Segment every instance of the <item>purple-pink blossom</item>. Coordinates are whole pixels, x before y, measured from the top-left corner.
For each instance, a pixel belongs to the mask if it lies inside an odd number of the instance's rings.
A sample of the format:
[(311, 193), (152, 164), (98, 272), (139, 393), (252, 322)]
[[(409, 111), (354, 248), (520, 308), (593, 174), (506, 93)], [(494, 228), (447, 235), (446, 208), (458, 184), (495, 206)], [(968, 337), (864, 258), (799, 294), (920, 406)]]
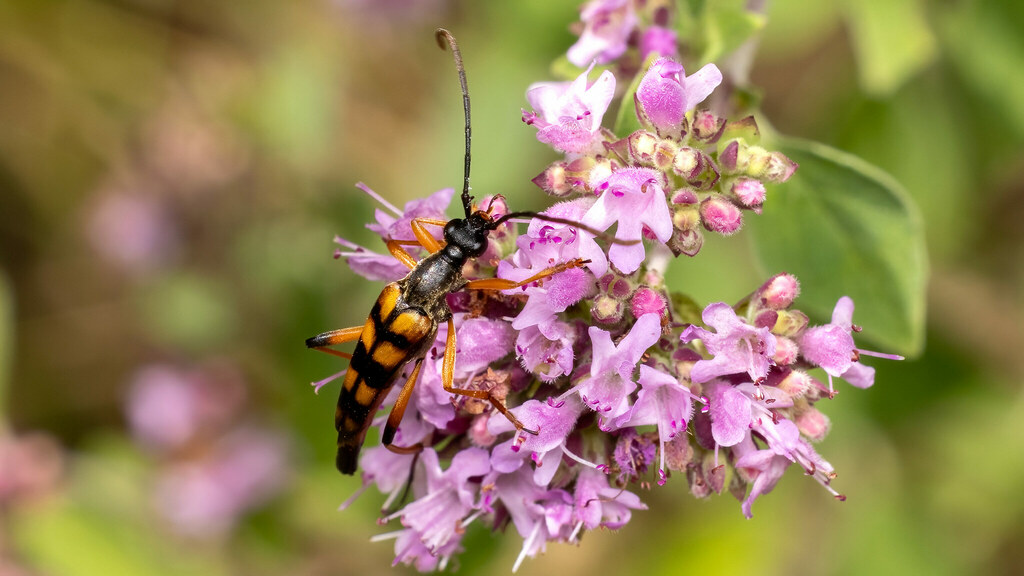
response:
[[(629, 167), (616, 170), (607, 177), (590, 185), (601, 194), (596, 203), (584, 214), (583, 223), (602, 231), (617, 223), (615, 238), (624, 241), (638, 241), (643, 239), (645, 229), (651, 232), (658, 241), (665, 243), (671, 238), (673, 229), (672, 219), (668, 207), (664, 188), (666, 184), (664, 174), (653, 169)], [(615, 243), (608, 250), (609, 259), (619, 271), (628, 274), (636, 271), (643, 262), (646, 253), (642, 243), (638, 242), (633, 244)]]
[(775, 337), (767, 327), (757, 328), (748, 324), (737, 316), (734, 310), (727, 304), (719, 302), (708, 305), (701, 315), (705, 324), (715, 329), (715, 333), (693, 325), (686, 328), (681, 335), (682, 342), (689, 342), (695, 339), (700, 339), (713, 359), (698, 361), (693, 368), (690, 375), (693, 382), (702, 383), (721, 376), (745, 373), (755, 382), (765, 378), (772, 364), (772, 358), (775, 353)]
[(581, 9), (581, 19), (584, 25), (584, 29), (579, 39), (568, 51), (568, 60), (578, 67), (586, 66), (594, 61), (602, 65), (618, 58), (626, 51), (627, 42), (637, 23), (637, 18), (632, 0), (591, 0)]
[(535, 83), (528, 88), (527, 99), (535, 112), (523, 112), (523, 121), (536, 127), (538, 140), (551, 146), (557, 150), (575, 157), (601, 151), (601, 123), (615, 93), (615, 76), (609, 71), (604, 71), (593, 84), (588, 84), (588, 77), (591, 67), (572, 82), (547, 82)]
[(685, 76), (685, 71), (682, 65), (670, 58), (662, 57), (654, 62), (639, 84), (635, 96), (637, 114), (641, 121), (651, 126), (661, 135), (679, 135), (681, 124), (687, 112), (693, 109), (710, 94), (722, 82), (722, 74), (715, 64), (708, 64), (689, 77)]

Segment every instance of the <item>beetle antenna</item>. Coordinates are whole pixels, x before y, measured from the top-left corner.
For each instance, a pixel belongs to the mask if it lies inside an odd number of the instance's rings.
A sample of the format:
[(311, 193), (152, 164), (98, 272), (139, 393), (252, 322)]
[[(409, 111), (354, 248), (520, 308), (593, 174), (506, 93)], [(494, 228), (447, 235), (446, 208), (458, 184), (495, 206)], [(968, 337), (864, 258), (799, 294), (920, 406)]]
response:
[(471, 124), (470, 101), (465, 70), (460, 51), (455, 38), (449, 31), (443, 28), (438, 28), (434, 33), (439, 46), (443, 49), (450, 46), (459, 77), (462, 94), (465, 119), (464, 181), (462, 195), (462, 201), (467, 219), (472, 214), (472, 197), (470, 193), (471, 143)]
[(611, 244), (631, 245), (640, 243), (640, 240), (621, 240), (608, 233), (573, 220), (566, 219), (528, 211), (506, 213), (488, 224), (488, 229), (493, 230), (507, 221), (516, 218), (530, 217), (549, 222), (569, 225), (580, 229), (592, 234), (596, 237), (604, 240)]

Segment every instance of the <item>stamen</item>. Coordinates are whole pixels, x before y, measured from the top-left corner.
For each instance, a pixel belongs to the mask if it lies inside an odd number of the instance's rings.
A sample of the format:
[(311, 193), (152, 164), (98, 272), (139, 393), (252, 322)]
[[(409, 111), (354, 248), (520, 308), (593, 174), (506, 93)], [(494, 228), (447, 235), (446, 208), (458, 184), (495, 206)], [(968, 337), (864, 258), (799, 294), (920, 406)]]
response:
[[(601, 465), (586, 460), (579, 456), (575, 454), (562, 444), (561, 448), (563, 453), (571, 459), (583, 465), (587, 466), (596, 470), (600, 470), (599, 466)], [(605, 472), (607, 475), (607, 467), (605, 467)]]
[(347, 509), (355, 500), (367, 490), (369, 486), (369, 482), (364, 482), (357, 490), (338, 507), (337, 511), (343, 511)]
[(314, 393), (318, 394), (320, 389), (325, 385), (344, 375), (348, 371), (346, 369), (339, 372), (319, 381), (310, 383), (314, 388)]
[(362, 191), (381, 204), (395, 213), (400, 218), (404, 215), (400, 210), (370, 188), (365, 184), (361, 182), (357, 182), (355, 186)]
[(880, 352), (871, 351), (860, 349), (856, 349), (857, 352), (862, 355), (881, 358), (885, 359), (896, 360), (904, 360), (905, 358), (900, 355), (880, 353)]

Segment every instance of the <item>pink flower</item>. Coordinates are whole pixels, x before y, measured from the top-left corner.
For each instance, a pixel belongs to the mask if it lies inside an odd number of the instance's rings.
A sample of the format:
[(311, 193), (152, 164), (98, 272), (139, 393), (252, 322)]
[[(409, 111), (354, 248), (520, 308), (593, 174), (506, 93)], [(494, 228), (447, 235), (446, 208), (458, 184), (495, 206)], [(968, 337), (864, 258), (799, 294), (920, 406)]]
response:
[(851, 298), (844, 296), (838, 300), (833, 312), (831, 324), (812, 327), (806, 330), (799, 340), (802, 354), (806, 360), (821, 367), (829, 376), (829, 392), (833, 391), (832, 377), (841, 377), (856, 387), (865, 388), (872, 386), (874, 379), (874, 369), (859, 363), (858, 359), (861, 354), (897, 360), (903, 360), (902, 356), (868, 351), (856, 348), (852, 336), (854, 329), (852, 322), (854, 304)]
[(701, 383), (720, 376), (747, 373), (751, 379), (756, 382), (766, 377), (771, 366), (776, 346), (775, 337), (767, 327), (756, 328), (741, 320), (729, 305), (720, 302), (707, 305), (702, 314), (703, 322), (717, 331), (713, 333), (693, 325), (686, 327), (681, 336), (681, 341), (686, 342), (696, 339), (701, 339), (708, 351), (714, 357), (710, 360), (700, 360), (694, 366), (690, 374), (692, 382)]
[(569, 493), (560, 489), (548, 489), (535, 484), (528, 478), (528, 471), (521, 469), (514, 473), (499, 476), (495, 482), (495, 491), (507, 510), (517, 531), (524, 540), (522, 550), (513, 567), (514, 573), (525, 557), (532, 557), (544, 551), (547, 541), (568, 540), (571, 534), (573, 518), (573, 500)]
[[(535, 481), (537, 485), (546, 486), (555, 474), (566, 450), (565, 443), (584, 408), (575, 398), (569, 398), (562, 402), (529, 400), (510, 411), (522, 422), (525, 427), (537, 432), (536, 436), (519, 430), (513, 438), (494, 447), (491, 457), (491, 462), (495, 471), (502, 473), (512, 472), (521, 467), (527, 455), (536, 463)], [(491, 417), (488, 423), (488, 431), (495, 435), (513, 430), (513, 425), (501, 414)]]
[(568, 60), (578, 67), (586, 66), (595, 60), (599, 65), (614, 61), (626, 51), (628, 38), (638, 23), (632, 0), (591, 0), (581, 9), (581, 19), (585, 27), (579, 39), (568, 51)]
[(594, 83), (589, 85), (587, 78), (592, 66), (572, 82), (542, 82), (531, 85), (527, 92), (527, 100), (536, 112), (529, 113), (523, 110), (523, 121), (538, 128), (538, 140), (572, 156), (579, 156), (602, 151), (601, 121), (615, 93), (615, 76), (609, 71), (604, 71)]
[[(440, 190), (425, 199), (415, 199), (405, 204), (404, 210), (400, 210), (362, 183), (357, 183), (357, 187), (383, 205), (387, 210), (377, 209), (375, 212), (376, 224), (367, 224), (367, 228), (378, 234), (385, 240), (393, 239), (406, 240), (415, 239), (411, 227), (411, 221), (415, 218), (424, 218), (445, 219), (445, 212), (455, 191), (450, 188)], [(352, 270), (369, 280), (390, 282), (404, 277), (409, 271), (405, 265), (389, 254), (374, 252), (336, 235), (333, 241), (341, 246), (334, 254), (334, 258), (345, 258)], [(441, 237), (441, 227), (431, 227), (436, 239)], [(415, 256), (421, 251), (415, 246), (411, 246), (406, 249)]]
[(720, 381), (716, 381), (705, 387), (709, 400), (709, 409), (711, 420), (711, 430), (714, 441), (721, 446), (732, 446), (738, 443), (748, 434), (752, 416), (752, 403), (750, 397), (732, 385)]
[(708, 64), (689, 77), (685, 77), (685, 71), (682, 65), (672, 59), (663, 57), (654, 62), (641, 81), (635, 94), (637, 114), (641, 121), (653, 126), (658, 133), (664, 135), (677, 135), (685, 114), (710, 95), (722, 80), (722, 74), (714, 64)]
[[(642, 240), (645, 227), (663, 244), (672, 238), (673, 225), (664, 190), (664, 175), (652, 169), (631, 167), (617, 170), (606, 178), (593, 184), (594, 189), (600, 191), (601, 195), (583, 218), (583, 223), (602, 231), (617, 223), (615, 237), (620, 240)], [(642, 243), (630, 244), (613, 244), (608, 251), (609, 259), (622, 273), (629, 274), (636, 271), (643, 262), (646, 254)]]
[(600, 414), (600, 423), (606, 428), (630, 409), (629, 397), (636, 387), (634, 374), (637, 364), (644, 353), (661, 338), (661, 322), (658, 314), (647, 314), (637, 319), (630, 332), (615, 346), (609, 333), (596, 327), (590, 327), (588, 332), (593, 345), (593, 358), (589, 377), (569, 391), (578, 393), (584, 404)]
[(692, 393), (674, 377), (645, 365), (641, 365), (639, 381), (641, 388), (636, 402), (625, 416), (619, 427), (632, 426), (657, 425), (660, 445), (661, 462), (659, 468), (659, 484), (663, 483), (666, 475), (664, 461), (665, 449), (664, 445), (686, 430), (692, 411)]

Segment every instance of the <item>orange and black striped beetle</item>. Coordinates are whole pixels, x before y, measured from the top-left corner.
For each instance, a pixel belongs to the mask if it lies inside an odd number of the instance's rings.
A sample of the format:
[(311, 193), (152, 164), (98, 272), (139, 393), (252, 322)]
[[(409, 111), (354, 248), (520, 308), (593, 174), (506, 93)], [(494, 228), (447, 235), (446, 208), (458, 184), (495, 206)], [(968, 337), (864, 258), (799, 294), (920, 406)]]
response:
[[(424, 356), (434, 341), (440, 324), (447, 321), (448, 327), (442, 366), (442, 383), (447, 392), (488, 401), (520, 430), (532, 433), (490, 391), (455, 388), (453, 381), (456, 347), (456, 333), (445, 295), (464, 289), (487, 290), (506, 290), (527, 285), (567, 269), (583, 266), (588, 261), (576, 259), (547, 268), (520, 282), (497, 278), (466, 280), (462, 274), (463, 266), (471, 259), (479, 256), (487, 249), (489, 233), (512, 218), (533, 217), (552, 222), (572, 225), (597, 235), (603, 234), (579, 223), (532, 212), (511, 212), (495, 218), (487, 211), (473, 209), (469, 188), (471, 127), (469, 98), (464, 67), (456, 41), (448, 30), (437, 29), (436, 37), (440, 46), (451, 48), (461, 83), (465, 116), (465, 162), (464, 183), (461, 198), (466, 218), (447, 221), (420, 218), (412, 220), (411, 225), (415, 240), (390, 240), (386, 242), (389, 252), (411, 270), (407, 276), (386, 286), (377, 299), (364, 325), (325, 332), (306, 340), (307, 347), (349, 359), (350, 363), (337, 403), (335, 425), (338, 434), (336, 464), (340, 472), (351, 475), (357, 470), (359, 453), (374, 415), (406, 365), (414, 361), (414, 366), (389, 416), (382, 437), (382, 444), (396, 453), (417, 453), (423, 445), (395, 446), (393, 440), (418, 377)], [(430, 254), (418, 262), (401, 246), (419, 244)], [(327, 347), (358, 340), (355, 350), (351, 355)], [(426, 226), (443, 226), (444, 242), (436, 241)]]

